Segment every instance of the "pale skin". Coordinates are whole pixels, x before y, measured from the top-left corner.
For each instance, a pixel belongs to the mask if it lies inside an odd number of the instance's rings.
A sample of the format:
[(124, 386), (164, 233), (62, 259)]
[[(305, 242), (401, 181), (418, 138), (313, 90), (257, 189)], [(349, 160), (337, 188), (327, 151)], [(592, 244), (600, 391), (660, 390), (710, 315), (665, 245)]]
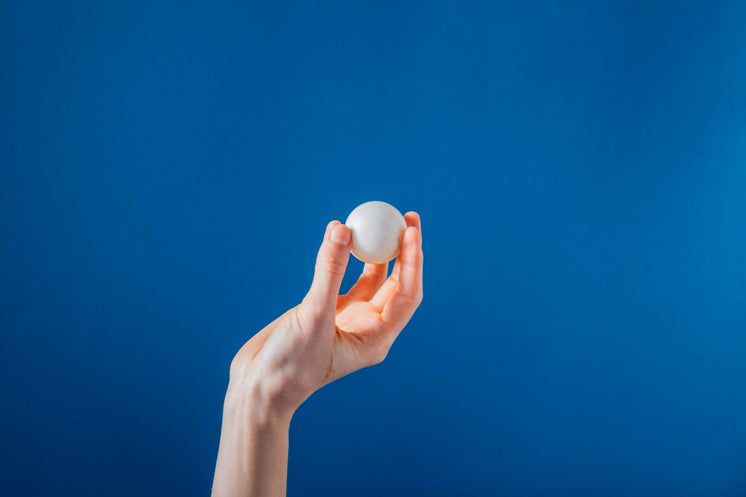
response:
[(415, 312), (423, 297), (422, 281), (423, 261), (420, 216), (413, 211), (404, 216), (408, 227), (403, 235), (401, 252), (397, 258), (391, 275), (387, 278), (388, 264), (366, 264), (360, 277), (347, 294), (339, 295), (340, 287), (349, 258), (351, 234), (349, 228), (335, 220), (328, 225), (318, 254), (311, 288), (300, 304), (289, 310), (251, 338), (238, 352), (231, 364), (230, 378), (225, 400), (219, 450), (212, 491), (212, 497), (283, 497), (286, 492), (289, 426), (294, 412), (314, 391), (350, 373), (383, 361), (396, 338)]

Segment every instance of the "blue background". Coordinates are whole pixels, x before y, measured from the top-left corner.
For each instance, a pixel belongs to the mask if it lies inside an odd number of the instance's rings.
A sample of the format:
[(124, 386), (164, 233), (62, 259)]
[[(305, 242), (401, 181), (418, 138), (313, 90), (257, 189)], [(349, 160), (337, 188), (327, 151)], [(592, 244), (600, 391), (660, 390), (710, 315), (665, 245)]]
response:
[[(211, 488), (229, 360), (249, 337), (302, 298), (311, 281), (314, 259), (327, 221), (344, 218), (357, 204), (376, 198), (422, 214), (425, 258), (425, 301), (382, 365), (349, 376), (319, 391), (297, 412), (292, 424), (288, 494), (338, 496), (745, 495), (746, 475), (746, 8), (742, 2), (546, 1), (528, 2), (312, 2), (249, 4), (242, 2), (3, 2), (0, 12), (0, 321), (1, 334), (0, 491), (3, 495), (206, 495)], [(344, 283), (348, 288), (362, 267), (354, 260)]]

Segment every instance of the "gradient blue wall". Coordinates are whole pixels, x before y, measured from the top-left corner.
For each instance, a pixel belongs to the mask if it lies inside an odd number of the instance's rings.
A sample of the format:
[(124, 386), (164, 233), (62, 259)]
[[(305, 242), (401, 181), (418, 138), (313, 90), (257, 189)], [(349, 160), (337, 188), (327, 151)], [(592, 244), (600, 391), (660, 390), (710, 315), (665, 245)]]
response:
[[(426, 262), (424, 303), (383, 364), (327, 386), (298, 411), (291, 426), (290, 495), (743, 496), (746, 488), (746, 8), (743, 2), (546, 1), (531, 2), (264, 2), (3, 2), (0, 10), (0, 373), (2, 377), (0, 492), (4, 495), (206, 495), (211, 485), (229, 362), (240, 345), (305, 294), (325, 225), (366, 200), (379, 199), (422, 214)], [(362, 267), (353, 262), (345, 286)]]

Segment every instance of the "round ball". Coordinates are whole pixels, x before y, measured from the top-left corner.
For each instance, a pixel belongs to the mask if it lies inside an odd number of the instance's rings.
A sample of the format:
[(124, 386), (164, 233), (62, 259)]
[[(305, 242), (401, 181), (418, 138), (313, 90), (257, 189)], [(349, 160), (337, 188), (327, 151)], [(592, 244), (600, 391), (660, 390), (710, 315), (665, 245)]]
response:
[(397, 209), (388, 203), (377, 201), (371, 201), (360, 205), (351, 212), (344, 224), (352, 230), (352, 242), (351, 251), (354, 256), (364, 262), (377, 264), (388, 262), (400, 253), (402, 236), (407, 227), (405, 219)]

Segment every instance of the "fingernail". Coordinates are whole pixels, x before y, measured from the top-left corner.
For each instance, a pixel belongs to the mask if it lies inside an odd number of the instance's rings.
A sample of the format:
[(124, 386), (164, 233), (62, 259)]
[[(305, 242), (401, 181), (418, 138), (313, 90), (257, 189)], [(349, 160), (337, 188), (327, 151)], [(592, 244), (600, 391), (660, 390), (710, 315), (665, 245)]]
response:
[(350, 230), (344, 225), (337, 225), (333, 230), (331, 236), (332, 241), (346, 246), (350, 242), (351, 234)]

